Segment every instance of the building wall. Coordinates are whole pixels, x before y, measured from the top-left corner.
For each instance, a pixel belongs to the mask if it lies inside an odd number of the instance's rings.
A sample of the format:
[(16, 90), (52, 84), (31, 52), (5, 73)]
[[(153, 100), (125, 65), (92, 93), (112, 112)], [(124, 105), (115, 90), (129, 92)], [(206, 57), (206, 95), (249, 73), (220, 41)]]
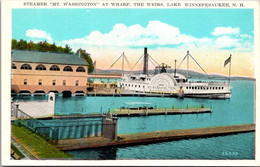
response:
[[(87, 67), (88, 66), (76, 65), (53, 64), (46, 64), (42, 63), (46, 68), (46, 70), (37, 70), (35, 69), (39, 63), (11, 62), (16, 66), (16, 69), (12, 69), (12, 90), (13, 90), (17, 93), (22, 90), (28, 90), (32, 93), (33, 93), (37, 90), (42, 90), (46, 92), (44, 93), (47, 93), (52, 90), (52, 91), (56, 90), (60, 93), (65, 90), (74, 93), (77, 91), (82, 91), (86, 94), (87, 74), (88, 76)], [(33, 68), (30, 70), (20, 69), (23, 64), (28, 64)], [(60, 71), (51, 71), (50, 68), (53, 65), (57, 65), (60, 69)], [(63, 71), (63, 70), (65, 66), (70, 66), (73, 70), (73, 72), (67, 71)], [(85, 72), (76, 72), (77, 67), (83, 67), (85, 70)], [(24, 84), (25, 79), (27, 80), (27, 84)], [(40, 86), (39, 83), (40, 79), (42, 84)], [(55, 81), (55, 85), (53, 85), (54, 79)], [(66, 84), (64, 85), (63, 83), (65, 80)], [(78, 83), (76, 86), (76, 82)]]

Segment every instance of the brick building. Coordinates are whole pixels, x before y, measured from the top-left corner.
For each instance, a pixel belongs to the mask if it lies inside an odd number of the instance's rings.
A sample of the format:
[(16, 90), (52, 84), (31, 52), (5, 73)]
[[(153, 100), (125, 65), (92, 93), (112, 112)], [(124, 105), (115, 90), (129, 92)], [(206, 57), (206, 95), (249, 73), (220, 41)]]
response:
[(12, 90), (12, 94), (46, 94), (50, 92), (61, 93), (64, 95), (81, 95), (86, 93), (87, 81), (88, 69), (87, 62), (80, 55), (76, 54), (53, 53), (49, 52), (29, 51), (16, 50), (12, 50), (12, 84), (11, 88)]

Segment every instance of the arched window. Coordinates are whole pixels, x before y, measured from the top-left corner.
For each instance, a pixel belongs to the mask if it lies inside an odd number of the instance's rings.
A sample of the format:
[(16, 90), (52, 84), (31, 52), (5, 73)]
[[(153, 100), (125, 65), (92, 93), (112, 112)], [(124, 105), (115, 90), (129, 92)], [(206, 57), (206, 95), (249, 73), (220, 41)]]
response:
[(17, 67), (13, 62), (12, 65), (12, 69), (17, 69)]
[(35, 69), (38, 70), (46, 70), (46, 67), (44, 65), (40, 64), (38, 65), (37, 65)]
[(82, 67), (78, 67), (76, 70), (76, 72), (85, 72), (85, 69)]
[(72, 72), (73, 71), (71, 67), (69, 66), (65, 66), (63, 70), (63, 71), (67, 71)]
[(20, 69), (27, 70), (32, 70), (32, 67), (28, 64), (23, 64)]
[(60, 69), (57, 65), (53, 65), (50, 67), (50, 71), (60, 71)]

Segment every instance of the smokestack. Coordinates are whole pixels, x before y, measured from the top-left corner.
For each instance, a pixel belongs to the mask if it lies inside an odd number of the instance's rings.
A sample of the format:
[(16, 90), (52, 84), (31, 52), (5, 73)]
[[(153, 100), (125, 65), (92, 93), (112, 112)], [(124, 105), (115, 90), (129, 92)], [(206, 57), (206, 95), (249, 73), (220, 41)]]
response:
[(144, 51), (144, 63), (143, 70), (143, 74), (146, 74), (147, 76), (148, 72), (148, 56), (147, 49), (145, 46)]

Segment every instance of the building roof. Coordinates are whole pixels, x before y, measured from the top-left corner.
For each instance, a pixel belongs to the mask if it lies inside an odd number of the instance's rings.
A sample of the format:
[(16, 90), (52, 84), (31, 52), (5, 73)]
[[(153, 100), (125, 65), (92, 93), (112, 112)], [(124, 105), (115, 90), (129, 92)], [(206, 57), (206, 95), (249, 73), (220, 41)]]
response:
[(84, 58), (76, 54), (75, 54), (55, 53), (51, 52), (29, 51), (19, 50), (12, 50), (12, 62), (16, 61), (20, 62), (42, 63), (57, 64), (76, 65), (88, 65)]

